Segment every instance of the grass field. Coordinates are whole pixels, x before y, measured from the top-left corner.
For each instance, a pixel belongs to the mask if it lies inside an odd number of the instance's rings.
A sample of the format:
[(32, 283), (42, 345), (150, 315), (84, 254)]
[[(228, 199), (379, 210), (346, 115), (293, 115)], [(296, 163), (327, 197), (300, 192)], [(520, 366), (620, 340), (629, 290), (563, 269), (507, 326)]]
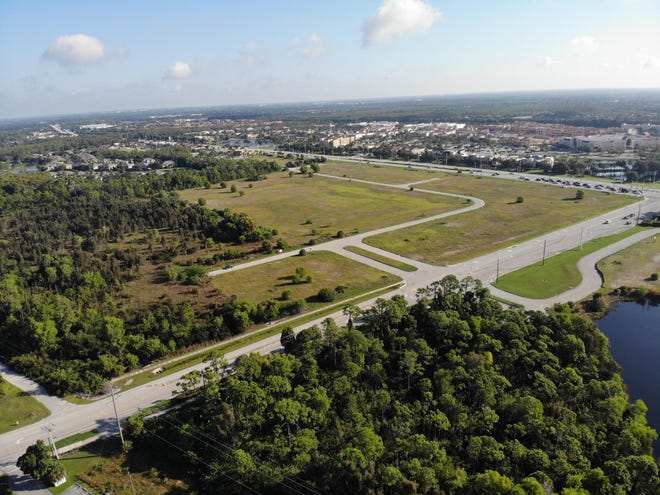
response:
[(640, 242), (602, 260), (597, 265), (598, 269), (603, 273), (606, 289), (610, 290), (624, 286), (629, 287), (643, 287), (660, 292), (660, 281), (650, 279), (651, 273), (660, 273), (660, 241), (651, 237)]
[(416, 267), (406, 263), (398, 261), (393, 259), (365, 249), (355, 246), (347, 246), (343, 249), (354, 253), (379, 262), (398, 269), (409, 272), (413, 272), (417, 270)]
[[(452, 217), (364, 239), (367, 244), (414, 259), (437, 265), (457, 263), (548, 232), (635, 202), (633, 197), (588, 191), (582, 200), (575, 200), (576, 190), (524, 181), (515, 181), (485, 177), (477, 177), (464, 174), (444, 174), (437, 180), (420, 185), (419, 188), (476, 196), (486, 201), (486, 206), (480, 209)], [(524, 199), (522, 203), (515, 202), (519, 195)]]
[(24, 392), (7, 382), (0, 379), (0, 434), (34, 423), (48, 416), (50, 412), (45, 406)]
[(376, 186), (315, 176), (311, 178), (298, 174), (290, 177), (284, 172), (269, 174), (268, 179), (257, 182), (235, 182), (239, 192), (245, 192), (245, 196), (230, 192), (229, 186), (225, 189), (198, 189), (182, 191), (179, 196), (193, 203), (201, 197), (205, 198), (209, 207), (245, 212), (258, 223), (278, 230), (278, 237), (282, 237), (290, 246), (303, 246), (311, 241), (327, 239), (342, 231), (346, 234), (367, 231), (459, 208), (463, 201), (451, 197), (432, 195), (406, 190), (398, 190), (382, 186)]
[(585, 256), (604, 247), (627, 237), (641, 230), (641, 228), (634, 228), (625, 232), (589, 241), (583, 244), (582, 250), (573, 249), (546, 259), (543, 264), (539, 263), (532, 265), (523, 268), (499, 277), (496, 287), (514, 294), (535, 299), (543, 299), (557, 295), (579, 285), (582, 281), (582, 276), (577, 267), (578, 261)]
[(431, 179), (437, 177), (442, 177), (441, 173), (429, 170), (409, 169), (403, 167), (396, 167), (372, 164), (356, 164), (347, 162), (333, 161), (329, 161), (321, 165), (321, 173), (338, 176), (340, 177), (345, 176), (355, 179), (366, 180), (390, 184), (406, 184)]
[[(289, 289), (292, 293), (290, 299), (307, 299), (311, 309), (324, 304), (315, 302), (313, 298), (322, 287), (333, 289), (338, 286), (346, 286), (344, 291), (337, 299), (344, 299), (397, 282), (400, 278), (330, 252), (320, 251), (313, 251), (304, 256), (294, 256), (254, 267), (230, 272), (214, 277), (211, 282), (226, 295), (236, 295), (239, 300), (249, 300), (259, 302), (280, 298), (283, 291)], [(313, 278), (313, 282), (294, 284), (291, 279), (297, 267), (303, 267)]]

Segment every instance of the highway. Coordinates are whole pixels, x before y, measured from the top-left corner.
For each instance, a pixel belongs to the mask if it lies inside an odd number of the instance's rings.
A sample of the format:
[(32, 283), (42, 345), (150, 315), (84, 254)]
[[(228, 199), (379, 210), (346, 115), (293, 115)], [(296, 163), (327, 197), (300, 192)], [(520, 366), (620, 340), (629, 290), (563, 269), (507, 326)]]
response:
[[(546, 257), (578, 246), (582, 242), (623, 231), (632, 227), (623, 220), (625, 215), (660, 211), (660, 191), (649, 190), (646, 197), (640, 202), (541, 236), (452, 266), (436, 266), (409, 259), (368, 246), (362, 242), (364, 238), (480, 208), (485, 204), (481, 199), (465, 197), (472, 203), (461, 209), (331, 241), (313, 246), (314, 251), (329, 250), (399, 276), (404, 282), (401, 288), (386, 295), (402, 294), (410, 304), (415, 301), (416, 291), (449, 274), (453, 274), (460, 279), (469, 276), (481, 279), (494, 295), (522, 304), (528, 309), (542, 310), (557, 302), (576, 301), (588, 296), (600, 287), (600, 277), (593, 266), (597, 260), (636, 242), (644, 237), (660, 233), (660, 229), (649, 230), (619, 242), (583, 259), (580, 264), (584, 279), (582, 284), (568, 292), (547, 300), (533, 300), (521, 298), (495, 289), (491, 284), (495, 279), (498, 263), (500, 276), (540, 260), (545, 245)], [(96, 429), (104, 435), (118, 432), (111, 398), (107, 397), (86, 405), (75, 405), (47, 395), (37, 384), (9, 370), (0, 363), (0, 372), (5, 379), (26, 391), (45, 404), (51, 411), (50, 416), (37, 423), (0, 435), (0, 471), (9, 474), (15, 487), (23, 479), (15, 463), (18, 457), (24, 453), (26, 448), (38, 439), (47, 439), (45, 428), (50, 428), (55, 440), (77, 433)], [(202, 370), (206, 364), (200, 364), (180, 372), (165, 376), (145, 385), (115, 393), (118, 416), (123, 419), (137, 412), (139, 408), (148, 407), (171, 397), (181, 376), (194, 369)], [(348, 245), (357, 246), (418, 267), (416, 272), (406, 272), (345, 250)], [(227, 354), (226, 359), (231, 362), (242, 354), (254, 352), (269, 353), (279, 349), (279, 334)], [(287, 252), (235, 266), (229, 269), (210, 272), (211, 276), (233, 270), (238, 270), (292, 256), (298, 252)], [(359, 181), (407, 190), (413, 184), (416, 191), (458, 197), (454, 194), (427, 190), (420, 187), (423, 182), (396, 185)], [(346, 317), (339, 311), (329, 316), (341, 324), (346, 323)], [(327, 315), (314, 321), (294, 329), (299, 331), (325, 319)], [(372, 305), (375, 299), (359, 305), (364, 308)], [(337, 180), (350, 180), (342, 177), (333, 177)]]

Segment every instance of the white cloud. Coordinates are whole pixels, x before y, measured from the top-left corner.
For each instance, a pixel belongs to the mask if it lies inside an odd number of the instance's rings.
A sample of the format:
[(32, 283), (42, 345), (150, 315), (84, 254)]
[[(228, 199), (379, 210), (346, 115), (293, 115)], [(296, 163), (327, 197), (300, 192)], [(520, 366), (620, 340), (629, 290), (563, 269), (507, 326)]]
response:
[(311, 33), (306, 39), (302, 40), (295, 36), (291, 41), (291, 45), (297, 52), (300, 57), (306, 59), (313, 59), (322, 57), (325, 53), (325, 47), (323, 41), (320, 36), (315, 33)]
[(63, 66), (83, 65), (97, 62), (104, 58), (105, 52), (105, 46), (99, 39), (85, 34), (77, 34), (73, 35), (63, 36), (58, 37), (42, 55), (43, 60), (53, 60)]
[(164, 79), (184, 79), (188, 78), (192, 75), (192, 71), (190, 65), (185, 62), (181, 61), (177, 61), (169, 67), (165, 72)]
[(244, 66), (251, 67), (264, 62), (265, 56), (263, 48), (259, 43), (254, 42), (250, 42), (241, 47), (239, 52), (240, 60)]
[(599, 44), (595, 38), (589, 35), (583, 35), (581, 36), (576, 36), (570, 40), (570, 45), (574, 54), (579, 56), (580, 55), (586, 55), (595, 52), (598, 48)]
[(660, 58), (651, 56), (649, 56), (645, 61), (643, 65), (643, 69), (645, 70), (654, 69), (652, 68), (660, 67)]
[(556, 63), (555, 62), (551, 56), (545, 56), (543, 60), (540, 65), (543, 67), (549, 67)]
[(379, 9), (376, 15), (365, 20), (362, 27), (363, 35), (363, 46), (369, 46), (383, 44), (412, 32), (428, 30), (443, 14), (425, 0), (385, 0)]

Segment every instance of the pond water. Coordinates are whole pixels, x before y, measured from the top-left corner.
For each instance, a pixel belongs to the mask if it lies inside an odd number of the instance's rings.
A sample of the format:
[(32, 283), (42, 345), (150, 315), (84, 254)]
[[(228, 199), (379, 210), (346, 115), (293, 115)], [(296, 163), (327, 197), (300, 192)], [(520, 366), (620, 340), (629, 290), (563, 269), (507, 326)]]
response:
[[(612, 355), (623, 369), (623, 378), (632, 401), (642, 399), (648, 407), (647, 417), (650, 426), (660, 433), (660, 306), (630, 302), (616, 304), (615, 308), (597, 322), (599, 329), (609, 338)], [(660, 455), (660, 441), (655, 441), (654, 450), (656, 456)]]

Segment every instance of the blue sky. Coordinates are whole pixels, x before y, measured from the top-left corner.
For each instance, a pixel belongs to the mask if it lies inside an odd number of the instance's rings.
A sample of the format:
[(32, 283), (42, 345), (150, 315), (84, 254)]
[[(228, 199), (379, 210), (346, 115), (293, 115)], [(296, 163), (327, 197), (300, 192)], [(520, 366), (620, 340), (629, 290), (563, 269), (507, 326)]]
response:
[(340, 100), (383, 97), (551, 89), (660, 87), (660, 0), (391, 0), (131, 0), (0, 0), (0, 118), (7, 118), (102, 111), (281, 102)]

